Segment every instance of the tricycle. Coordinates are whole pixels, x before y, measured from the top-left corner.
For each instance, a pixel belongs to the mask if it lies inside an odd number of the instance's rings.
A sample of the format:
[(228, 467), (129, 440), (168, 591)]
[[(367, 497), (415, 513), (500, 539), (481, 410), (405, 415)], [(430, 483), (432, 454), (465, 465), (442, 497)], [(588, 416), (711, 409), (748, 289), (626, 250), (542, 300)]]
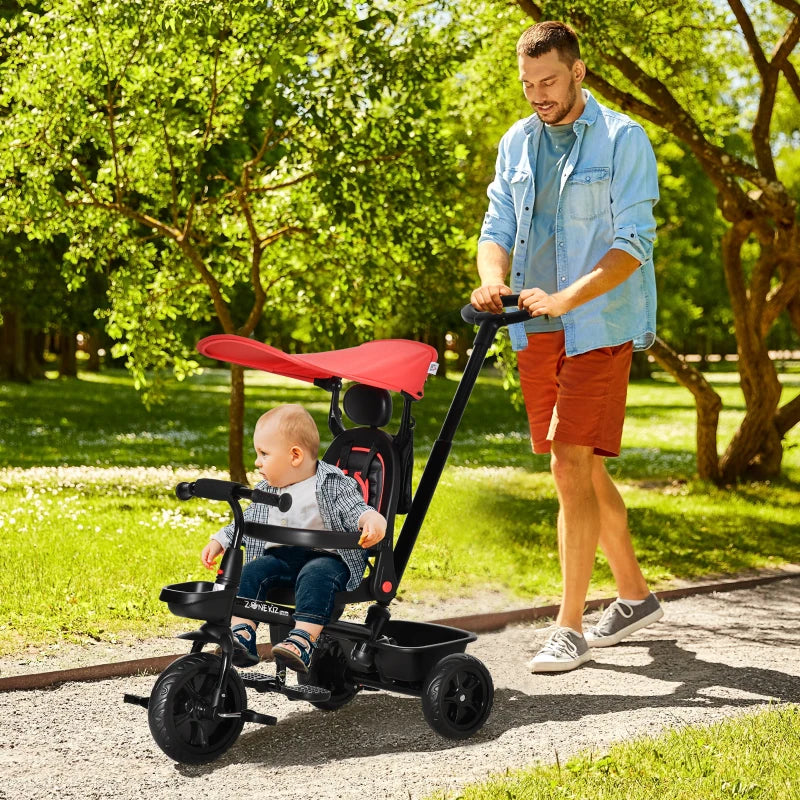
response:
[[(336, 711), (363, 690), (384, 690), (421, 698), (423, 717), (436, 733), (453, 740), (466, 739), (482, 728), (491, 711), (494, 693), (492, 678), (483, 662), (464, 651), (477, 635), (448, 625), (391, 619), (390, 609), (450, 451), (456, 431), (491, 344), (500, 327), (529, 318), (527, 312), (516, 309), (495, 315), (466, 306), (461, 313), (466, 322), (479, 325), (472, 353), (412, 497), (414, 404), (422, 398), (426, 376), (436, 373), (436, 350), (428, 345), (404, 339), (378, 340), (350, 348), (319, 353), (290, 354), (251, 339), (233, 335), (212, 335), (198, 342), (197, 350), (208, 357), (312, 383), (331, 394), (327, 422), (334, 439), (322, 458), (358, 480), (367, 502), (387, 517), (386, 537), (370, 550), (366, 574), (357, 589), (337, 593), (334, 616), (321, 635), (308, 671), (291, 684), (280, 661), (272, 672), (237, 669), (232, 662), (235, 645), (230, 625), (232, 615), (268, 623), (273, 644), (283, 640), (293, 625), (293, 593), (281, 589), (263, 601), (237, 596), (243, 561), (242, 542), (244, 535), (275, 544), (316, 548), (357, 548), (359, 532), (308, 530), (245, 521), (241, 501), (268, 503), (286, 510), (291, 501), (290, 495), (262, 491), (234, 482), (206, 478), (178, 484), (175, 495), (181, 500), (199, 499), (228, 502), (234, 520), (234, 542), (224, 553), (215, 581), (192, 581), (164, 586), (159, 597), (176, 616), (202, 621), (200, 627), (178, 637), (191, 642), (190, 652), (174, 661), (158, 677), (148, 698), (126, 693), (124, 701), (146, 707), (152, 738), (166, 754), (180, 763), (209, 763), (234, 745), (246, 722), (275, 726), (277, 718), (248, 707), (246, 689), (308, 702), (319, 710)], [(369, 603), (363, 623), (340, 619), (347, 603)], [(386, 430), (393, 418), (392, 391), (402, 396), (403, 407), (395, 434)], [(396, 540), (393, 532), (397, 515), (407, 514)], [(341, 410), (356, 427), (345, 427)], [(514, 296), (503, 299), (507, 305), (517, 304)], [(353, 382), (342, 395), (343, 381)]]

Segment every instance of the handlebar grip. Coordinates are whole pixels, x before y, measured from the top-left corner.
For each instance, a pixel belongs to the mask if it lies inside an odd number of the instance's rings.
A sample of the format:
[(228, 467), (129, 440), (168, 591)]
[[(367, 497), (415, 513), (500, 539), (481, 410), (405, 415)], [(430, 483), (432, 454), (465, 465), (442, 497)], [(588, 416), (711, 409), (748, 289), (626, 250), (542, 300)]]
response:
[(175, 493), (178, 498), (183, 501), (191, 499), (193, 495), (193, 483), (181, 482), (176, 486)]
[(287, 493), (278, 494), (277, 492), (270, 492), (254, 489), (251, 493), (250, 498), (252, 502), (263, 503), (269, 505), (276, 506), (282, 512), (288, 511), (292, 505), (292, 496)]
[(292, 503), (292, 496), (287, 493), (268, 492), (252, 489), (239, 483), (214, 479), (200, 479), (192, 483), (182, 482), (177, 485), (175, 491), (177, 497), (181, 500), (188, 500), (194, 497), (231, 502), (233, 500), (245, 499), (278, 507), (283, 512), (290, 510)]
[(200, 479), (191, 483), (179, 483), (176, 488), (176, 496), (183, 501), (194, 497), (212, 500), (228, 501), (240, 497), (242, 489), (249, 492), (249, 488), (237, 483), (215, 479)]
[[(514, 311), (497, 313), (489, 311), (479, 311), (469, 304), (462, 308), (461, 313), (462, 319), (468, 324), (477, 325), (487, 320), (492, 319), (496, 320), (499, 325), (508, 325), (527, 320), (530, 316), (527, 311), (520, 309)], [(519, 294), (501, 295), (501, 301), (504, 307), (518, 306)]]

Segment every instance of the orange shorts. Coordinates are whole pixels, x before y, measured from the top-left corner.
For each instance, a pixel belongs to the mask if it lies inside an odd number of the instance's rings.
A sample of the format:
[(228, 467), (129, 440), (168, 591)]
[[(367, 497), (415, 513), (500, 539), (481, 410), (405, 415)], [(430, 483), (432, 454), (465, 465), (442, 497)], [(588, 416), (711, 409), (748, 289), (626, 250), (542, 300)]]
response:
[(528, 347), (517, 353), (521, 386), (530, 426), (532, 445), (534, 453), (549, 453), (552, 441), (593, 447), (595, 455), (619, 456), (626, 405), (626, 397), (633, 349), (632, 342), (613, 347), (605, 347), (572, 357), (566, 357), (563, 331), (528, 334)]

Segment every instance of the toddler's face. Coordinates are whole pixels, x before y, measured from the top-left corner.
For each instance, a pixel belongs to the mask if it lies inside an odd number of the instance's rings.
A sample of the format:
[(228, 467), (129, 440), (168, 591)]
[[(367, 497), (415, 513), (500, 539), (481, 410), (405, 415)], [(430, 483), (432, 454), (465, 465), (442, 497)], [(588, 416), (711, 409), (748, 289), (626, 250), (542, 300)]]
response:
[(254, 447), (256, 454), (255, 464), (263, 479), (276, 488), (282, 488), (294, 482), (294, 469), (292, 447), (286, 439), (276, 422), (268, 419), (256, 428), (253, 438)]

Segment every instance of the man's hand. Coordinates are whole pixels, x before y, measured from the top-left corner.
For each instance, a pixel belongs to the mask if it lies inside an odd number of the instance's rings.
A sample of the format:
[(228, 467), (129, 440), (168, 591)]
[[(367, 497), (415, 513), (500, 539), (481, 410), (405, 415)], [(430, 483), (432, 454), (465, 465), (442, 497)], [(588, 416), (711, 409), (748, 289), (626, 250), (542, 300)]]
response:
[(362, 548), (367, 549), (373, 546), (382, 540), (385, 535), (387, 521), (381, 514), (373, 510), (364, 512), (359, 520), (359, 527), (362, 531), (358, 543)]
[(538, 288), (524, 290), (520, 292), (518, 304), (520, 308), (525, 310), (533, 317), (545, 316), (554, 317), (559, 317), (570, 310), (562, 295), (558, 293), (550, 295)]
[(472, 293), (470, 301), (472, 306), (480, 311), (490, 311), (494, 313), (499, 313), (503, 311), (503, 306), (500, 297), (512, 294), (512, 290), (506, 284), (493, 284), (491, 285), (484, 285), (474, 290)]

